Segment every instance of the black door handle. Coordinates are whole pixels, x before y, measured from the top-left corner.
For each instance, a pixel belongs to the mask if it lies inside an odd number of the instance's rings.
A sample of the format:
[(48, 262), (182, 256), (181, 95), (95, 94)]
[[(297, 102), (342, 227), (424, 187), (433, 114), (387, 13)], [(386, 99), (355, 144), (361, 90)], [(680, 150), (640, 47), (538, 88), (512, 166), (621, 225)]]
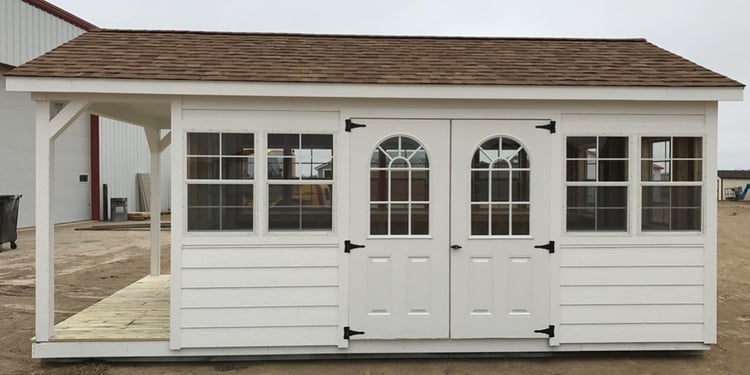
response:
[(453, 244), (455, 245), (450, 246), (450, 248), (455, 250), (463, 248), (462, 247), (462, 246), (457, 244)]

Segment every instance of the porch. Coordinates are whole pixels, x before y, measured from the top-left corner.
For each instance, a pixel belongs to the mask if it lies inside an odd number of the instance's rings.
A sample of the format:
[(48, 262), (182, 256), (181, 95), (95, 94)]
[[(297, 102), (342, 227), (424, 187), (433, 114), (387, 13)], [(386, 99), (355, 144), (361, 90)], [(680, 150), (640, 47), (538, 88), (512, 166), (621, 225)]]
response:
[(158, 276), (147, 276), (122, 289), (56, 325), (54, 331), (54, 336), (49, 339), (53, 342), (107, 341), (111, 342), (130, 341), (169, 341), (169, 291), (170, 275), (160, 275)]

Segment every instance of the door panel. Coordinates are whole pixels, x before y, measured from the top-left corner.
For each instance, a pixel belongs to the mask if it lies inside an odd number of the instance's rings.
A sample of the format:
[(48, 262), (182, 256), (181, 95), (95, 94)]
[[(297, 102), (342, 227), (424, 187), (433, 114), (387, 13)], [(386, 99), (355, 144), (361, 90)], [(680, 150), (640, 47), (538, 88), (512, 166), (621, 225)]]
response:
[[(548, 132), (534, 127), (541, 121), (490, 120), (460, 120), (452, 122), (451, 192), (451, 243), (462, 247), (451, 252), (451, 338), (542, 338), (546, 336), (532, 331), (549, 326), (549, 252), (533, 247), (549, 242), (549, 182), (546, 177), (549, 171), (549, 157), (546, 153), (552, 138)], [(525, 154), (514, 153), (520, 146)], [(488, 145), (478, 153), (478, 147)]]
[(449, 205), (450, 122), (446, 120), (394, 120), (356, 119), (357, 123), (367, 124), (365, 128), (354, 128), (351, 133), (351, 227), (350, 241), (366, 246), (350, 252), (350, 306), (349, 327), (366, 334), (353, 336), (352, 340), (385, 339), (447, 338), (449, 333), (449, 220)]

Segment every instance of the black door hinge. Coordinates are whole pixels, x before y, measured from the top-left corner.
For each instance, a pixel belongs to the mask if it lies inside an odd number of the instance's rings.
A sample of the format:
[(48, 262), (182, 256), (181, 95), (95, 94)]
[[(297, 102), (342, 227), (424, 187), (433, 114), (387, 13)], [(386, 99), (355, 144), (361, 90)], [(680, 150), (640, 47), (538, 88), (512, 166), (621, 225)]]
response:
[(545, 329), (535, 330), (534, 332), (548, 335), (549, 338), (551, 338), (555, 337), (555, 326), (553, 325), (549, 325), (549, 327)]
[(346, 119), (345, 122), (346, 126), (345, 127), (345, 131), (347, 132), (351, 132), (352, 129), (357, 128), (366, 127), (366, 125), (362, 124), (355, 123), (350, 119)]
[(351, 336), (358, 335), (362, 335), (366, 333), (362, 331), (359, 331), (351, 330), (349, 326), (345, 326), (344, 329), (344, 339), (346, 340), (350, 339)]
[(535, 128), (548, 130), (551, 134), (555, 134), (556, 132), (556, 121), (553, 120), (548, 123), (549, 124), (543, 125), (539, 125)]
[(344, 243), (344, 249), (345, 253), (350, 253), (351, 250), (359, 248), (365, 248), (365, 245), (360, 245), (352, 243), (350, 240), (345, 240)]
[(534, 248), (547, 250), (550, 254), (555, 253), (555, 241), (549, 241), (547, 244), (534, 246)]

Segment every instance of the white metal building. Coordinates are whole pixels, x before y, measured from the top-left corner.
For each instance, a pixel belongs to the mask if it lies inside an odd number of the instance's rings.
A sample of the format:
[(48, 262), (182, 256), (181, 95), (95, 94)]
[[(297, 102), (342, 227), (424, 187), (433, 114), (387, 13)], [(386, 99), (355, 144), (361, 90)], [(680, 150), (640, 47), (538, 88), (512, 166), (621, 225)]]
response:
[[(4, 0), (0, 5), (0, 195), (23, 195), (19, 210), (19, 227), (33, 226), (35, 222), (34, 132), (35, 112), (34, 102), (28, 93), (6, 92), (4, 74), (13, 68), (37, 57), (89, 30), (96, 29), (94, 25), (43, 0)], [(84, 116), (80, 116), (57, 142), (55, 167), (58, 178), (53, 190), (60, 199), (56, 200), (54, 221), (58, 223), (100, 218), (101, 197), (100, 184), (108, 184), (111, 197), (127, 197), (130, 211), (139, 210), (135, 173), (148, 173), (149, 166), (146, 140), (142, 130), (112, 119)], [(168, 188), (164, 192), (166, 200), (162, 211), (169, 211)], [(165, 170), (169, 170), (167, 156), (164, 161)]]
[[(0, 75), (11, 69), (45, 53), (94, 27), (89, 23), (43, 1), (8, 0), (0, 2)], [(28, 93), (14, 93), (5, 91), (5, 78), (0, 76), (0, 144), (0, 195), (23, 195), (19, 210), (19, 226), (33, 226), (35, 206), (34, 162), (35, 104)], [(90, 125), (88, 116), (81, 116), (60, 139), (56, 151), (56, 173), (60, 177), (53, 189), (57, 195), (67, 197), (56, 201), (55, 223), (91, 219), (90, 150)]]
[[(8, 73), (7, 89), (34, 93), (37, 109), (36, 171), (41, 184), (54, 184), (52, 164), (56, 139), (85, 110), (122, 119), (146, 129), (153, 177), (160, 174), (159, 154), (170, 144), (172, 189), (171, 275), (159, 275), (159, 221), (151, 220), (151, 275), (55, 326), (54, 314), (54, 240), (49, 228), (54, 199), (45, 192), (37, 192), (37, 311), (33, 354), (35, 358), (146, 357), (503, 352), (551, 352), (629, 350), (705, 350), (717, 341), (717, 269), (716, 173), (718, 100), (741, 100), (744, 85), (641, 40), (332, 36), (108, 30), (88, 32), (71, 43)], [(51, 117), (50, 105), (60, 102), (66, 106)]]

